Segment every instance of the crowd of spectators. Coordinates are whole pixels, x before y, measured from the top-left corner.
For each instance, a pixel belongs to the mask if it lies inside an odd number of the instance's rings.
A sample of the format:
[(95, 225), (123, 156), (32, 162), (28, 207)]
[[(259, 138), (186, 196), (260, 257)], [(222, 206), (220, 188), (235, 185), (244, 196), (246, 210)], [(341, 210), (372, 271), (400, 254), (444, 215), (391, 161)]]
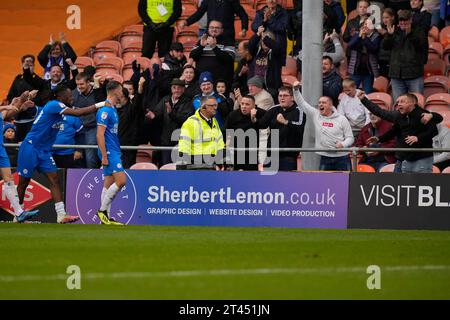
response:
[[(420, 106), (414, 93), (424, 94), (424, 68), (428, 59), (428, 34), (431, 28), (442, 29), (449, 24), (450, 2), (441, 0), (345, 1), (344, 8), (339, 1), (324, 0), (323, 69), (323, 96), (317, 101), (307, 103), (300, 94), (301, 82), (283, 83), (282, 72), (287, 63), (287, 55), (296, 60), (299, 71), (303, 57), (301, 47), (302, 1), (294, 1), (294, 8), (285, 9), (282, 1), (269, 0), (251, 17), (238, 0), (202, 0), (196, 11), (186, 19), (181, 19), (182, 0), (155, 1), (139, 0), (138, 11), (144, 25), (142, 56), (151, 59), (152, 65), (145, 68), (134, 61), (132, 78), (124, 83), (124, 100), (116, 106), (120, 118), (119, 133), (121, 144), (131, 146), (146, 144), (171, 147), (181, 143), (180, 130), (187, 134), (198, 121), (205, 121), (207, 129), (217, 125), (223, 135), (214, 130), (214, 136), (223, 140), (223, 146), (233, 144), (238, 137), (229, 134), (230, 129), (256, 133), (256, 146), (246, 139), (245, 148), (259, 148), (253, 153), (246, 151), (242, 163), (234, 153), (231, 170), (256, 170), (269, 166), (273, 155), (264, 149), (273, 145), (273, 136), (277, 137), (277, 148), (301, 148), (305, 123), (309, 121), (314, 127), (316, 147), (338, 149), (345, 147), (449, 147), (450, 130), (440, 123), (443, 118), (437, 113), (431, 113)], [(6, 123), (3, 129), (5, 142), (21, 142), (39, 114), (39, 108), (55, 98), (53, 93), (61, 84), (72, 89), (73, 108), (84, 108), (106, 99), (105, 89), (108, 79), (95, 72), (95, 67), (87, 67), (80, 73), (75, 63), (78, 56), (61, 32), (57, 41), (50, 34), (50, 40), (36, 58), (44, 70), (42, 77), (35, 73), (35, 55), (27, 54), (21, 58), (22, 72), (15, 77), (7, 97), (8, 102), (28, 90), (35, 106), (18, 114), (13, 123)], [(386, 164), (395, 163), (397, 172), (431, 172), (433, 163), (442, 170), (450, 164), (450, 154), (366, 152), (360, 156), (360, 163), (368, 164), (379, 170)], [(96, 145), (96, 115), (86, 115), (79, 120), (67, 115), (60, 127), (57, 144)], [(99, 168), (100, 162), (95, 149), (54, 149), (54, 157), (60, 167)], [(393, 100), (397, 102), (392, 110), (384, 110), (369, 100), (366, 96), (374, 91), (374, 80), (381, 76), (390, 80)], [(321, 158), (320, 170), (351, 170), (351, 159), (347, 152), (318, 152)], [(198, 41), (189, 52), (182, 43), (173, 41), (176, 21), (180, 30), (200, 22)], [(299, 152), (279, 152), (279, 170), (297, 170)], [(176, 153), (152, 151), (150, 160), (160, 166), (176, 161)], [(128, 150), (122, 154), (124, 168), (129, 168), (136, 162), (137, 152)], [(14, 166), (17, 150), (9, 147), (8, 152)], [(239, 18), (240, 30), (235, 31), (235, 17)], [(376, 4), (380, 10), (370, 11), (371, 4)], [(288, 39), (294, 40), (292, 49), (288, 49)], [(209, 112), (209, 106), (214, 106), (217, 112)], [(189, 149), (183, 141), (184, 154)], [(352, 19), (345, 17), (354, 12)], [(192, 126), (188, 131), (185, 122)], [(237, 42), (237, 36), (245, 39)]]

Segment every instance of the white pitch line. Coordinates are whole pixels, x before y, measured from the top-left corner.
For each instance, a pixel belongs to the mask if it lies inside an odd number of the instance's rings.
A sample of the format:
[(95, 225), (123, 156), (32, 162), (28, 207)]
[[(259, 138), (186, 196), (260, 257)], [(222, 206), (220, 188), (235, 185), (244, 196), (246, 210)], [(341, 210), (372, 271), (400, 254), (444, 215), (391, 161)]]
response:
[[(84, 280), (109, 279), (143, 278), (188, 277), (211, 276), (257, 275), (274, 274), (298, 274), (321, 273), (366, 273), (366, 267), (343, 267), (341, 268), (281, 268), (249, 269), (234, 269), (212, 270), (194, 270), (180, 271), (158, 272), (129, 272), (107, 273), (85, 273), (81, 272), (81, 278)], [(20, 275), (4, 276), (0, 275), (0, 282), (40, 281), (66, 280), (71, 274), (57, 274), (55, 275)], [(412, 266), (390, 266), (380, 267), (382, 271), (392, 272), (407, 271), (435, 271), (450, 270), (450, 265), (414, 265)]]

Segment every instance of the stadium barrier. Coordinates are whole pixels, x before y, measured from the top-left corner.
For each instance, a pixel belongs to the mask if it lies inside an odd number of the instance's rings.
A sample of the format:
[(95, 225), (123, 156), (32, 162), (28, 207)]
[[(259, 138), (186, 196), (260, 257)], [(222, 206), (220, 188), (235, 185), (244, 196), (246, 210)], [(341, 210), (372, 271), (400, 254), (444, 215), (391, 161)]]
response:
[[(49, 187), (49, 182), (45, 175), (39, 172), (35, 172), (26, 191), (24, 199), (24, 207), (26, 210), (39, 209), (40, 213), (38, 219), (39, 222), (50, 223), (56, 223), (56, 215)], [(1, 192), (0, 205), (0, 221), (12, 221), (13, 217), (12, 215), (13, 211), (8, 200), (3, 192)], [(62, 169), (58, 169), (58, 175), (61, 186), (61, 190), (64, 200), (66, 185), (66, 170)], [(16, 186), (18, 183), (18, 173), (13, 171), (13, 176)], [(3, 190), (3, 179), (0, 182), (0, 190)]]
[(450, 175), (446, 174), (356, 174), (352, 173), (350, 177), (348, 223), (348, 228), (371, 229), (415, 229), (450, 230)]
[[(450, 230), (450, 174), (392, 174), (304, 172), (280, 172), (275, 175), (266, 175), (256, 172), (187, 171), (127, 170), (128, 183), (113, 202), (112, 213), (117, 220), (128, 224), (151, 225), (245, 226), (264, 227), (319, 228), (420, 229)], [(100, 203), (100, 198), (103, 182), (102, 171), (98, 169), (68, 169), (66, 180), (66, 205), (68, 213), (81, 215), (81, 223), (99, 223), (95, 215)], [(362, 151), (450, 152), (450, 149), (397, 149), (345, 148), (336, 151), (348, 151), (355, 155)], [(40, 208), (43, 212), (38, 221), (52, 222), (55, 213), (47, 190), (47, 197)], [(311, 152), (336, 150), (309, 148), (296, 149), (282, 148), (277, 151), (294, 151)], [(128, 149), (172, 150), (171, 147), (122, 147)], [(37, 174), (34, 180), (45, 186), (48, 181), (41, 175)], [(60, 146), (62, 147), (93, 148), (98, 146)], [(2, 208), (9, 207), (6, 199), (2, 197)], [(61, 181), (64, 181), (65, 170), (60, 170)], [(34, 192), (34, 187), (27, 191)]]

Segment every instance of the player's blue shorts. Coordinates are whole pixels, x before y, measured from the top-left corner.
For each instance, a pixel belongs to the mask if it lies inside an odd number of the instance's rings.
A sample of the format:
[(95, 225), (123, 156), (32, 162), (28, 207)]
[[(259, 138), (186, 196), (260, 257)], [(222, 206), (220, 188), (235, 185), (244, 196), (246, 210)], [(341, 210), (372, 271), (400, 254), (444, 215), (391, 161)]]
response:
[[(121, 161), (121, 154), (119, 153), (111, 153), (107, 152), (109, 165), (103, 167), (103, 172), (104, 176), (112, 176), (113, 173), (122, 172), (124, 171)], [(98, 152), (98, 155), (101, 160), (101, 154), (102, 153)]]
[(9, 168), (11, 167), (9, 158), (5, 148), (2, 144), (0, 147), (0, 168)]
[(20, 176), (27, 178), (31, 178), (35, 170), (44, 173), (52, 173), (57, 171), (57, 167), (50, 151), (42, 151), (37, 149), (31, 144), (25, 141), (19, 146), (18, 161), (18, 166), (17, 170)]

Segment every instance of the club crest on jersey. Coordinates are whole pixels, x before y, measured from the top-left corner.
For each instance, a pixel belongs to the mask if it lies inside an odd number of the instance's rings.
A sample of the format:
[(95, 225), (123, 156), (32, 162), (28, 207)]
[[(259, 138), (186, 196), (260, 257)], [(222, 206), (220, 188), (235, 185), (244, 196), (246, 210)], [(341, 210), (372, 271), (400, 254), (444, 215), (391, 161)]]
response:
[(101, 117), (102, 120), (106, 120), (108, 116), (108, 113), (106, 112), (102, 112)]

